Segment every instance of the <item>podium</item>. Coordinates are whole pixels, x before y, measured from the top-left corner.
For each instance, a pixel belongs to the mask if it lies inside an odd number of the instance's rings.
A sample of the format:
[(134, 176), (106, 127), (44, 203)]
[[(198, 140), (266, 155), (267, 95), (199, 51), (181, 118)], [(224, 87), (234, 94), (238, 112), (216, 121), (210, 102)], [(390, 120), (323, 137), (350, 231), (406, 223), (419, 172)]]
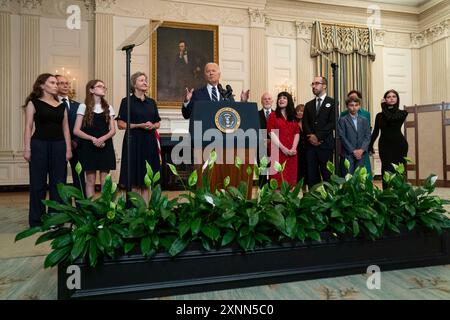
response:
[[(245, 181), (247, 185), (247, 198), (251, 199), (253, 183), (253, 171), (260, 138), (259, 133), (260, 126), (258, 112), (257, 103), (249, 103), (226, 101), (213, 102), (209, 101), (198, 101), (194, 103), (189, 125), (189, 130), (193, 152), (194, 167), (197, 171), (199, 179), (196, 186), (200, 187), (202, 183), (202, 166), (208, 159), (211, 151), (215, 150), (217, 154), (217, 159), (211, 174), (210, 184), (212, 193), (217, 189), (224, 188), (224, 178), (230, 177), (230, 186), (238, 187), (241, 181)], [(235, 165), (236, 155), (241, 161), (242, 165), (239, 170)], [(247, 166), (251, 166), (252, 172), (248, 175)]]

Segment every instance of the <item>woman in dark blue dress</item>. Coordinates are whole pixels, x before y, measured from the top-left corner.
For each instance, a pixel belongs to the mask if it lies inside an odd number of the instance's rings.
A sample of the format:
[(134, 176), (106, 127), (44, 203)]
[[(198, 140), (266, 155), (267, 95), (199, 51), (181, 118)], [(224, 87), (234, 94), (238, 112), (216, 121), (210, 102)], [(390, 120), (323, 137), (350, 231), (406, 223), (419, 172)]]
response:
[[(154, 173), (161, 170), (158, 144), (156, 135), (156, 131), (160, 126), (160, 119), (156, 103), (153, 99), (145, 96), (148, 86), (146, 73), (138, 72), (131, 76), (131, 88), (132, 94), (130, 98), (130, 148), (130, 181), (133, 191), (138, 192), (147, 200), (149, 196), (144, 180), (146, 173), (146, 161), (150, 164)], [(121, 167), (119, 183), (125, 187), (127, 183), (127, 135), (125, 134), (123, 142)], [(125, 130), (128, 121), (127, 116), (127, 98), (122, 98), (118, 118), (117, 116), (119, 130)]]

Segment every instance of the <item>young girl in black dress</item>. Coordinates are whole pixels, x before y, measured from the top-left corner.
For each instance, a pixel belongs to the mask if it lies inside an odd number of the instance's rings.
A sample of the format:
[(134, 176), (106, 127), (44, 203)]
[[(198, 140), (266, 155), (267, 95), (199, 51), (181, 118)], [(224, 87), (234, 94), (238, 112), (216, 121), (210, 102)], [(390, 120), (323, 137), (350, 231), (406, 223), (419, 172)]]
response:
[(86, 196), (91, 198), (95, 193), (96, 172), (100, 170), (100, 181), (103, 186), (106, 177), (110, 170), (115, 170), (116, 166), (116, 161), (112, 138), (116, 133), (114, 117), (115, 115), (114, 110), (107, 102), (104, 97), (107, 89), (101, 80), (90, 80), (86, 86), (86, 94), (85, 103), (80, 105), (77, 111), (77, 117), (73, 133), (82, 139), (79, 148), (80, 162), (86, 174)]

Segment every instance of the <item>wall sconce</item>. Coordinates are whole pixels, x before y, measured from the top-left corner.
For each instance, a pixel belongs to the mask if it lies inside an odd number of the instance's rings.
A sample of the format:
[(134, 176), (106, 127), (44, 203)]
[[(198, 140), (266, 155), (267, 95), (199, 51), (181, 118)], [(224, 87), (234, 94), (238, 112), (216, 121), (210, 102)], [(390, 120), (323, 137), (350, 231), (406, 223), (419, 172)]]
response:
[(295, 105), (296, 99), (296, 94), (295, 89), (292, 83), (287, 80), (284, 81), (284, 82), (275, 86), (276, 95), (277, 94), (279, 94), (281, 92), (287, 92), (292, 95), (292, 97)]
[(60, 71), (58, 70), (56, 70), (55, 74), (58, 74), (63, 76), (67, 78), (69, 82), (69, 91), (68, 95), (69, 99), (74, 99), (76, 96), (76, 89), (75, 91), (76, 83), (76, 78), (70, 71), (65, 69), (65, 67), (62, 67)]

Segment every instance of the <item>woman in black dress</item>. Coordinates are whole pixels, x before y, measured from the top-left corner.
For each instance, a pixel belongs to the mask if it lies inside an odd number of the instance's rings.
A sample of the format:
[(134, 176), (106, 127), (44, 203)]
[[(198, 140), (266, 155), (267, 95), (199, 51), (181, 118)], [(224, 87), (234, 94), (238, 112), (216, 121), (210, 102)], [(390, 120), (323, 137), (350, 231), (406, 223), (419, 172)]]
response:
[[(392, 164), (404, 163), (406, 170), (406, 160), (403, 158), (407, 156), (408, 148), (408, 144), (401, 131), (401, 128), (408, 114), (408, 112), (404, 110), (399, 110), (399, 95), (395, 90), (391, 89), (384, 94), (384, 98), (382, 104), (382, 111), (376, 115), (374, 130), (372, 136), (369, 150), (374, 153), (373, 145), (377, 138), (381, 129), (381, 134), (379, 142), (379, 153), (382, 164), (382, 177), (386, 171), (395, 172)], [(383, 188), (387, 187), (386, 186), (383, 179)]]
[[(67, 171), (67, 162), (72, 156), (70, 135), (67, 110), (64, 103), (59, 103), (57, 96), (58, 89), (56, 76), (46, 73), (38, 76), (33, 86), (33, 90), (26, 99), (24, 107), (25, 111), (24, 150), (23, 157), (29, 164), (30, 194), (29, 215), (29, 223), (30, 227), (42, 226), (41, 218), (46, 212), (45, 205), (41, 202), (46, 199), (47, 183), (47, 176), (50, 200), (62, 202), (57, 191), (57, 183), (66, 183)], [(35, 130), (32, 135), (33, 125)]]
[[(154, 173), (158, 172), (161, 168), (156, 131), (160, 126), (160, 119), (156, 103), (153, 99), (149, 98), (145, 94), (148, 88), (148, 80), (146, 74), (141, 72), (137, 72), (131, 76), (131, 88), (132, 94), (130, 98), (130, 119), (127, 118), (127, 98), (122, 98), (118, 118), (118, 128), (125, 131), (128, 120), (130, 123), (130, 174), (129, 178), (133, 191), (139, 192), (146, 201), (149, 197), (148, 190), (144, 182), (144, 178), (146, 174), (146, 161), (150, 164)], [(123, 186), (127, 186), (127, 135), (125, 134), (123, 142), (121, 168), (119, 183)]]
[(86, 86), (86, 94), (85, 103), (79, 106), (77, 112), (77, 117), (74, 128), (74, 134), (82, 139), (79, 148), (79, 152), (80, 162), (86, 175), (86, 196), (90, 197), (95, 195), (96, 172), (100, 170), (100, 183), (103, 186), (106, 177), (110, 170), (115, 170), (116, 166), (116, 161), (112, 138), (116, 132), (114, 118), (115, 115), (114, 110), (107, 102), (104, 97), (107, 89), (101, 80), (90, 80)]

